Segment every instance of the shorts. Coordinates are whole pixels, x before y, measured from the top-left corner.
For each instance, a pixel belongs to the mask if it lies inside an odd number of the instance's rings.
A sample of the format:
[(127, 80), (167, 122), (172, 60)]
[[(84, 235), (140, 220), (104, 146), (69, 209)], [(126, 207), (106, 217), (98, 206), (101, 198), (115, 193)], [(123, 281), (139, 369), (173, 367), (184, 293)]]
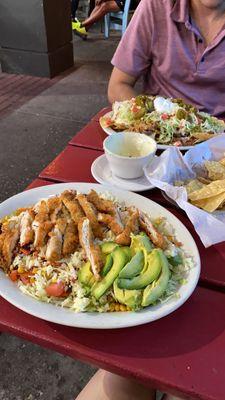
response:
[(122, 12), (124, 10), (125, 2), (125, 0), (115, 0), (116, 3), (121, 10)]

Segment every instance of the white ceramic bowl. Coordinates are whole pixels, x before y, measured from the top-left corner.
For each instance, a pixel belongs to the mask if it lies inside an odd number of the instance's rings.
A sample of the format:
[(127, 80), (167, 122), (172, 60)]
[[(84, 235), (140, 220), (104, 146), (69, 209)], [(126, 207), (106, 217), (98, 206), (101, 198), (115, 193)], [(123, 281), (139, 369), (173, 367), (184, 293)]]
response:
[(104, 152), (109, 163), (111, 171), (113, 172), (113, 174), (121, 178), (128, 179), (133, 179), (138, 178), (144, 174), (143, 169), (146, 165), (150, 163), (154, 157), (156, 150), (157, 146), (155, 141), (151, 138), (144, 134), (137, 133), (131, 132), (125, 132), (123, 133), (116, 133), (106, 138), (103, 143)]

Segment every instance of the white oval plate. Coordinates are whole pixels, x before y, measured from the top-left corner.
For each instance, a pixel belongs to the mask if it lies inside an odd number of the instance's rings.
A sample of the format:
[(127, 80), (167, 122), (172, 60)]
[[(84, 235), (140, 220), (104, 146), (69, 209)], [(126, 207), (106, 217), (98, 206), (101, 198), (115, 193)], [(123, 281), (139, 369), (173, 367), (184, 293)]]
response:
[[(11, 281), (1, 270), (0, 273), (0, 295), (9, 302), (18, 308), (32, 315), (48, 321), (68, 326), (76, 327), (100, 329), (109, 329), (135, 326), (157, 320), (171, 313), (181, 306), (190, 296), (196, 287), (199, 278), (200, 270), (200, 259), (197, 247), (191, 235), (185, 227), (175, 216), (159, 205), (146, 198), (134, 193), (111, 188), (110, 191), (118, 200), (125, 201), (128, 206), (133, 205), (145, 212), (149, 213), (153, 218), (163, 216), (167, 218), (168, 222), (172, 224), (176, 232), (178, 240), (182, 241), (185, 249), (193, 258), (196, 266), (190, 270), (187, 284), (180, 287), (178, 292), (179, 298), (175, 299), (171, 299), (164, 303), (149, 307), (138, 312), (88, 313), (76, 313), (68, 309), (55, 306), (55, 305), (37, 301), (31, 297), (24, 294), (20, 291), (16, 284)], [(0, 218), (11, 213), (18, 208), (34, 204), (41, 199), (50, 196), (58, 194), (67, 189), (74, 189), (84, 193), (89, 192), (92, 188), (99, 192), (109, 192), (109, 186), (87, 183), (61, 183), (37, 188), (26, 191), (16, 195), (3, 202), (0, 206)]]
[(155, 188), (148, 180), (144, 174), (142, 177), (134, 179), (123, 179), (116, 176), (111, 172), (110, 167), (105, 154), (103, 154), (96, 159), (92, 164), (91, 168), (91, 172), (96, 181), (102, 184), (109, 185), (124, 190), (132, 191), (136, 192), (140, 192), (148, 190)]
[[(107, 135), (111, 135), (115, 133), (119, 133), (123, 131), (116, 131), (109, 127), (104, 127), (104, 126), (101, 121), (101, 117), (99, 121), (101, 127)], [(157, 149), (161, 150), (165, 150), (171, 147), (171, 146), (175, 147), (172, 145), (168, 145), (158, 144), (157, 142)], [(195, 146), (177, 146), (179, 150), (184, 150), (186, 151), (190, 149)], [(112, 112), (110, 111), (111, 112), (107, 112), (103, 117), (111, 117)]]

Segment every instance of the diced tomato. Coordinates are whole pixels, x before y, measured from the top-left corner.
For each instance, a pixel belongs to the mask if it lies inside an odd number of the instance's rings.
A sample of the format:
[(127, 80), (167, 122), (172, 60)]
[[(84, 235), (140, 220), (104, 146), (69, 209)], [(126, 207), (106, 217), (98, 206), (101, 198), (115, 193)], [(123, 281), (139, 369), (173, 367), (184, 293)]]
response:
[(19, 276), (17, 270), (12, 270), (14, 271), (11, 271), (9, 275), (10, 279), (14, 282), (17, 281)]
[(58, 282), (56, 283), (52, 283), (48, 285), (45, 289), (47, 295), (55, 297), (64, 297), (65, 291), (65, 286), (62, 282)]
[(110, 126), (112, 123), (112, 119), (110, 118), (106, 118), (105, 120), (105, 124), (108, 126)]
[(138, 107), (138, 106), (134, 104), (131, 109), (131, 111), (135, 113), (139, 111), (140, 111), (140, 107)]
[(26, 274), (22, 274), (21, 273), (20, 278), (24, 285), (25, 284), (26, 285), (30, 283), (30, 279)]
[(174, 146), (178, 146), (177, 147), (182, 145), (181, 141), (176, 141), (175, 143), (174, 141)]
[(167, 113), (163, 113), (161, 116), (162, 119), (165, 120), (169, 118), (168, 114)]

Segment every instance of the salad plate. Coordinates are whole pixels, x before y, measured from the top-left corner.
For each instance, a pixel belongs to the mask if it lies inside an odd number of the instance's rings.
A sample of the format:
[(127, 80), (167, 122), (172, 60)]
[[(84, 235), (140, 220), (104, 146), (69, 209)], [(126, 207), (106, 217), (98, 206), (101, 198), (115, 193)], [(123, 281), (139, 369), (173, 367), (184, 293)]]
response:
[(112, 107), (112, 111), (107, 113), (100, 118), (100, 125), (107, 135), (111, 135), (116, 132), (131, 132), (144, 133), (151, 136), (156, 142), (158, 149), (164, 150), (172, 146), (184, 150), (188, 150), (198, 144), (221, 134), (225, 132), (225, 122), (207, 113), (201, 111), (192, 105), (186, 103), (181, 99), (175, 99), (157, 96), (140, 95), (129, 100), (113, 103)]
[[(104, 124), (102, 117), (99, 122), (101, 127), (107, 135), (111, 135), (115, 133), (120, 133), (124, 131), (117, 131), (110, 127), (106, 127)], [(161, 150), (165, 150), (169, 148), (174, 145), (158, 144), (157, 142), (157, 149)], [(186, 151), (192, 148), (194, 146), (179, 146), (179, 149), (185, 151)], [(108, 112), (103, 116), (103, 117), (107, 119), (111, 117), (112, 115), (112, 111)], [(138, 133), (137, 131), (136, 133)]]
[(187, 270), (187, 278), (184, 283), (180, 285), (175, 295), (168, 297), (165, 301), (154, 304), (139, 311), (117, 312), (74, 312), (74, 310), (45, 302), (29, 296), (19, 289), (17, 283), (13, 281), (0, 269), (0, 295), (5, 299), (16, 307), (29, 314), (48, 321), (68, 326), (77, 327), (99, 329), (109, 329), (129, 327), (151, 322), (163, 317), (173, 312), (178, 308), (190, 297), (196, 286), (199, 278), (200, 270), (200, 259), (197, 247), (191, 235), (182, 223), (171, 213), (161, 206), (150, 200), (135, 193), (124, 191), (111, 187), (97, 184), (85, 183), (63, 183), (32, 189), (18, 194), (3, 202), (0, 206), (0, 218), (11, 215), (15, 210), (32, 206), (37, 203), (42, 205), (42, 202), (55, 196), (60, 195), (65, 191), (74, 190), (82, 194), (88, 193), (93, 189), (100, 195), (107, 194), (116, 199), (116, 201), (126, 204), (127, 207), (135, 207), (143, 213), (149, 214), (153, 219), (163, 218), (176, 235), (177, 240), (182, 241), (182, 249), (186, 261), (189, 266)]
[(126, 179), (120, 178), (116, 176), (111, 172), (109, 164), (105, 155), (101, 155), (93, 162), (91, 168), (91, 172), (93, 176), (99, 184), (110, 185), (116, 187), (120, 189), (125, 190), (136, 192), (140, 192), (148, 190), (155, 188), (144, 175), (142, 177), (134, 179)]

